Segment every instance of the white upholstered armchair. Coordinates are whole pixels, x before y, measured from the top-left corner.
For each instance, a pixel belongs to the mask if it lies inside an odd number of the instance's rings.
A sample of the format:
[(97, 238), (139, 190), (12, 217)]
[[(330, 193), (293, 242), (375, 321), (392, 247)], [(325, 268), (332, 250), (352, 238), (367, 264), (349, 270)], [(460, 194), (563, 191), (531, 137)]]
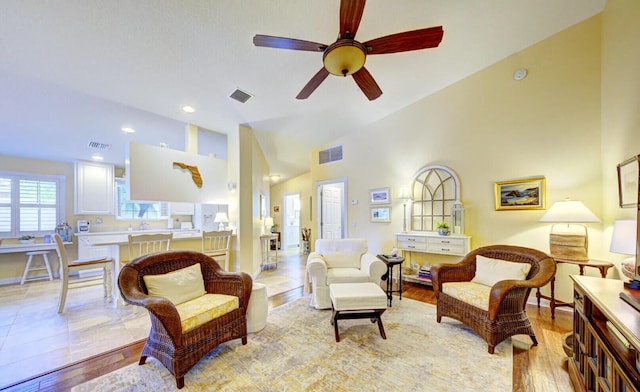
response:
[(320, 239), (315, 241), (315, 249), (308, 257), (306, 269), (305, 292), (312, 293), (310, 305), (318, 309), (326, 309), (332, 307), (329, 292), (329, 285), (333, 283), (344, 283), (373, 282), (379, 285), (382, 276), (387, 270), (386, 264), (368, 251), (366, 239)]

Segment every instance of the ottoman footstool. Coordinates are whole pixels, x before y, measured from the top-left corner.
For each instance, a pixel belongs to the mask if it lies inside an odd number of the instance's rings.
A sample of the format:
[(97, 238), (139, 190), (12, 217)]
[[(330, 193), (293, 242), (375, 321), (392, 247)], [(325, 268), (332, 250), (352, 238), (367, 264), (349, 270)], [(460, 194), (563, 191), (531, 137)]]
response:
[(377, 284), (370, 282), (364, 283), (341, 283), (331, 284), (329, 288), (333, 311), (331, 319), (331, 323), (334, 327), (336, 343), (340, 341), (338, 326), (338, 320), (347, 319), (360, 319), (369, 318), (373, 322), (377, 322), (382, 339), (386, 339), (386, 335), (384, 329), (381, 318), (382, 313), (386, 310), (387, 304), (387, 297), (384, 291)]

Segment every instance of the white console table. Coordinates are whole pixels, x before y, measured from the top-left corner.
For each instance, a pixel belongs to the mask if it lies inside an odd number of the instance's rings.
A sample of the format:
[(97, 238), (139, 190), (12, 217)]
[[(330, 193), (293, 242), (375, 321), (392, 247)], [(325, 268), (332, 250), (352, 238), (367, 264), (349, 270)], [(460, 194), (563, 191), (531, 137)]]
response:
[(466, 255), (470, 250), (471, 237), (466, 235), (454, 234), (446, 236), (442, 236), (435, 232), (409, 232), (405, 233), (396, 233), (397, 250), (416, 252), (460, 256)]
[[(428, 232), (409, 232), (396, 234), (397, 249), (406, 252), (413, 252), (448, 255), (455, 256), (465, 256), (471, 249), (471, 237), (466, 235), (454, 234), (446, 236), (442, 236), (435, 232)], [(403, 279), (410, 282), (431, 285), (431, 280), (417, 277), (416, 275), (404, 274)]]

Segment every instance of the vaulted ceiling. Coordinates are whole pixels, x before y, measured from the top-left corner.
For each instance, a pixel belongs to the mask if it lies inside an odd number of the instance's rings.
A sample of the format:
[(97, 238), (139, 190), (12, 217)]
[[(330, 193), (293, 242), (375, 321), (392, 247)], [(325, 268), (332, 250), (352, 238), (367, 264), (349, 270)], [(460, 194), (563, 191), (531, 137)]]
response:
[[(0, 8), (0, 154), (66, 161), (89, 158), (93, 151), (87, 145), (92, 140), (113, 145), (110, 151), (102, 151), (106, 161), (124, 167), (125, 150), (129, 140), (150, 144), (167, 143), (171, 148), (184, 149), (185, 125), (189, 123), (224, 135), (244, 124), (253, 128), (273, 173), (288, 178), (308, 171), (310, 151), (366, 126), (531, 45), (602, 11), (607, 0), (466, 0), (446, 1), (424, 0), (368, 0), (357, 35), (360, 42), (402, 31), (442, 25), (445, 33), (439, 48), (368, 57), (366, 65), (384, 93), (380, 98), (369, 102), (351, 78), (329, 76), (307, 100), (296, 100), (297, 93), (322, 66), (322, 53), (255, 47), (251, 41), (255, 34), (289, 37), (329, 44), (336, 40), (339, 28), (340, 0), (144, 0), (80, 1), (2, 0)], [(237, 88), (254, 95), (244, 105), (228, 97)], [(197, 110), (189, 115), (181, 110), (183, 105), (191, 105)], [(120, 130), (127, 125), (137, 130), (129, 136)]]

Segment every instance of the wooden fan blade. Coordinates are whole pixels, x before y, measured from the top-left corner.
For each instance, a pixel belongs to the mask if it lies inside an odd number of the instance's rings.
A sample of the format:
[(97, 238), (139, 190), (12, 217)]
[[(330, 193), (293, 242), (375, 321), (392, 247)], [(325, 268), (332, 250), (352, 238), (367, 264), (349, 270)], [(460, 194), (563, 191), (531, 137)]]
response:
[(360, 88), (370, 101), (374, 100), (382, 95), (382, 91), (372, 76), (364, 66), (360, 70), (352, 75), (355, 81)]
[(443, 36), (443, 30), (442, 26), (428, 28), (398, 33), (374, 39), (363, 43), (368, 50), (366, 55), (394, 53), (410, 51), (436, 47), (440, 44)]
[[(340, 11), (340, 38), (347, 38), (354, 39), (360, 23), (365, 6), (366, 0), (341, 0)], [(348, 38), (346, 35), (348, 32)]]
[(254, 46), (258, 46), (285, 49), (296, 50), (319, 52), (323, 52), (327, 47), (325, 44), (308, 41), (289, 38), (261, 35), (255, 35), (253, 39)]
[(307, 99), (315, 90), (326, 78), (330, 74), (324, 67), (319, 70), (304, 87), (296, 97), (296, 99)]

